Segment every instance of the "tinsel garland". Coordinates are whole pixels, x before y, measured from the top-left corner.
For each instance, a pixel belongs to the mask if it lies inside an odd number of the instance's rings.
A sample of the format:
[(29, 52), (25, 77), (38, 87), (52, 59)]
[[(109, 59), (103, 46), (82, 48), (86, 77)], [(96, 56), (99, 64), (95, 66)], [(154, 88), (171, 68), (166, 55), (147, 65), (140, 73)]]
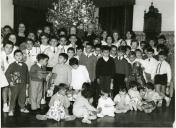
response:
[(95, 9), (95, 5), (94, 5), (92, 0), (55, 0), (52, 5), (52, 6), (53, 7), (48, 9), (47, 17), (47, 21), (53, 24), (54, 30), (57, 30), (64, 27), (67, 28), (71, 26), (76, 25), (79, 23), (83, 23), (86, 27), (89, 23), (96, 23), (96, 19), (94, 16)]

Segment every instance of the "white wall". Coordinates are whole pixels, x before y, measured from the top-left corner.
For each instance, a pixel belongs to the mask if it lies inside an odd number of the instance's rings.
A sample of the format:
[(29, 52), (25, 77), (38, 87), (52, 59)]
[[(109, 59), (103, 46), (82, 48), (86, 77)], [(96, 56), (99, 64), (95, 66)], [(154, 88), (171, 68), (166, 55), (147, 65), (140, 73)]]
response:
[(154, 5), (154, 7), (158, 8), (159, 12), (162, 13), (162, 29), (160, 30), (165, 31), (174, 31), (174, 15), (175, 17), (174, 12), (174, 0), (136, 0), (136, 4), (134, 6), (133, 23), (133, 30), (136, 31), (143, 31), (144, 15), (144, 10), (148, 11), (148, 9), (151, 4), (152, 1)]
[(1, 0), (1, 27), (3, 27), (5, 25), (11, 25), (9, 26), (13, 27), (14, 19), (14, 11), (13, 0)]

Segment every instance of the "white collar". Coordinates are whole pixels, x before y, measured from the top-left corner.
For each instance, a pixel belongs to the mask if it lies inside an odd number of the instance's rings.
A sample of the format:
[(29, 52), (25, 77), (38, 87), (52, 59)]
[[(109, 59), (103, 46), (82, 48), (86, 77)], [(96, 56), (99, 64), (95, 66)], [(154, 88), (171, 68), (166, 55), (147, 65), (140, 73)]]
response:
[(114, 59), (118, 56), (112, 56), (110, 53), (110, 57), (114, 58)]
[(16, 63), (20, 66), (24, 65), (21, 63), (23, 62), (20, 62), (16, 61)]
[(43, 66), (39, 63), (36, 64), (41, 68)]
[(89, 57), (92, 56), (92, 52), (89, 54), (88, 55), (85, 51), (85, 55)]
[(109, 59), (109, 57), (104, 57), (103, 55), (103, 59), (107, 62)]

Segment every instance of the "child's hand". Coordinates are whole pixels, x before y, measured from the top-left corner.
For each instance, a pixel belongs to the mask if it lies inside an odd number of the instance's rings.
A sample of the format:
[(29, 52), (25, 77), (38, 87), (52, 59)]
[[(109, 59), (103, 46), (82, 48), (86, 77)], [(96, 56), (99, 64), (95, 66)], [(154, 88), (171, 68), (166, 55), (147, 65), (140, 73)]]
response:
[(52, 73), (53, 72), (50, 72), (46, 77), (46, 81), (49, 81), (50, 77), (51, 79)]

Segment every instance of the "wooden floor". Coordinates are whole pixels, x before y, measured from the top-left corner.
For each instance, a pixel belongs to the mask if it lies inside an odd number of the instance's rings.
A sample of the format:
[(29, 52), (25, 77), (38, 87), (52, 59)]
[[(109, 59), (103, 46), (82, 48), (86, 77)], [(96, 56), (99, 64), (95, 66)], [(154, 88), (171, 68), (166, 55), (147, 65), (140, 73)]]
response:
[[(41, 121), (35, 119), (36, 112), (30, 112), (29, 114), (25, 114), (21, 113), (17, 110), (14, 117), (8, 117), (7, 113), (2, 113), (1, 111), (1, 126), (4, 127), (172, 127), (173, 123), (175, 119), (175, 99), (172, 99), (170, 106), (167, 109), (164, 105), (162, 108), (158, 108), (153, 112), (149, 114), (145, 114), (144, 112), (136, 111), (138, 112), (132, 111), (130, 111), (124, 114), (116, 114), (115, 118), (107, 117), (101, 118), (95, 119), (97, 120), (92, 121), (92, 124), (85, 124), (81, 123), (81, 119), (75, 119), (77, 120), (67, 122), (63, 121), (57, 122), (53, 120)], [(43, 105), (43, 109), (37, 112), (42, 114), (46, 112), (47, 108)]]

